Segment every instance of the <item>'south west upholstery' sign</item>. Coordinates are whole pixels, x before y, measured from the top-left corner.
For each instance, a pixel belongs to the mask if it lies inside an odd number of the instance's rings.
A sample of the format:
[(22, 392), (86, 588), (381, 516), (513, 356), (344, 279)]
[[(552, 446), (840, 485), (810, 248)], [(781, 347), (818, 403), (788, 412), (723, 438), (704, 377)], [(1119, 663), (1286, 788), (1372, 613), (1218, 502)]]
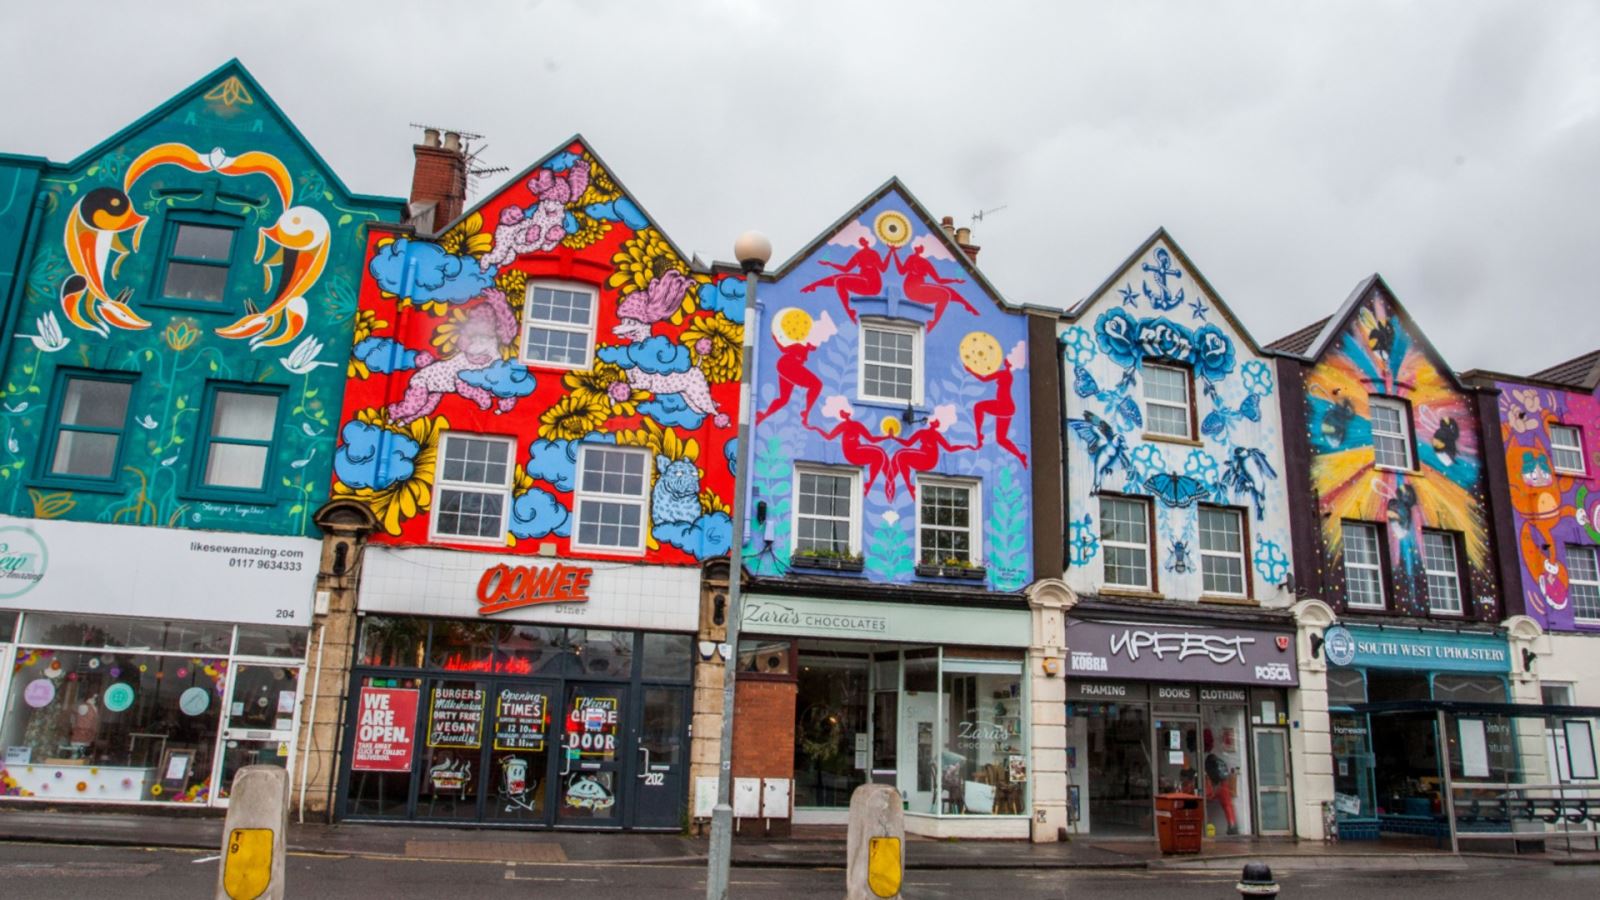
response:
[(1511, 656), (1505, 636), (1484, 633), (1462, 633), (1350, 625), (1345, 628), (1353, 646), (1344, 652), (1327, 654), (1331, 664), (1351, 666), (1439, 671), (1503, 673), (1511, 671)]
[(1070, 674), (1115, 679), (1230, 683), (1272, 686), (1294, 686), (1299, 682), (1291, 635), (1260, 630), (1143, 623), (1092, 622), (1072, 619), (1066, 628)]

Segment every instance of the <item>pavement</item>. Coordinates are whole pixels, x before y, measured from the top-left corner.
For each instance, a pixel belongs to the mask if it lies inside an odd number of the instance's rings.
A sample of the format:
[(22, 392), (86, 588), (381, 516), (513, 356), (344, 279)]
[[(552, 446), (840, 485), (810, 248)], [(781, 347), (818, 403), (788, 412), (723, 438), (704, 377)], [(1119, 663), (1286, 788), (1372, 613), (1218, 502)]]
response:
[[(297, 852), (285, 858), (284, 897), (324, 900), (437, 900), (441, 897), (470, 897), (476, 900), (531, 897), (640, 898), (655, 900), (698, 900), (705, 897), (705, 867), (676, 864), (611, 865), (374, 858)], [(45, 900), (83, 900), (88, 897), (148, 900), (212, 896), (219, 865), (217, 851), (0, 842), (0, 896)], [(1340, 900), (1460, 900), (1464, 897), (1537, 897), (1541, 900), (1593, 900), (1600, 882), (1600, 870), (1478, 859), (1458, 871), (1273, 870), (1285, 900), (1333, 898)], [(1231, 900), (1237, 896), (1235, 871), (1171, 870), (950, 869), (906, 872), (901, 894), (909, 900), (969, 900), (976, 897), (1003, 897), (1007, 900), (1155, 900)], [(844, 872), (838, 868), (736, 868), (730, 875), (730, 895), (738, 900), (793, 900), (797, 897), (837, 897), (844, 894)]]
[[(1077, 839), (1057, 844), (1033, 844), (1021, 841), (909, 839), (906, 845), (908, 870), (1032, 869), (1236, 871), (1247, 860), (1263, 860), (1280, 870), (1329, 870), (1446, 871), (1467, 867), (1472, 859), (1500, 859), (1509, 864), (1600, 865), (1600, 852), (1550, 845), (1547, 851), (1520, 855), (1474, 852), (1456, 856), (1434, 849), (1431, 842), (1390, 841), (1335, 844), (1260, 839), (1210, 841), (1198, 856), (1163, 857), (1153, 841)], [(291, 852), (347, 856), (536, 864), (699, 865), (705, 862), (706, 838), (676, 834), (518, 830), (353, 823), (308, 823), (291, 824), (286, 845)], [(96, 811), (0, 806), (0, 841), (109, 847), (155, 847), (213, 852), (222, 845), (223, 819), (218, 815), (168, 815), (149, 812)], [(739, 836), (734, 844), (734, 865), (741, 868), (796, 869), (840, 868), (845, 858), (845, 829), (798, 829), (795, 836), (775, 841)]]

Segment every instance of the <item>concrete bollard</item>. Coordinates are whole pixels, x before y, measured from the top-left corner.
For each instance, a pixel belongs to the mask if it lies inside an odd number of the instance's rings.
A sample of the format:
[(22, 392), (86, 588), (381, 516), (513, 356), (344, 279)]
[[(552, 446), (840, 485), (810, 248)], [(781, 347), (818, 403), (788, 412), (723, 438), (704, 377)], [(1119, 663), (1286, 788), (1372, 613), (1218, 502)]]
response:
[(282, 900), (285, 896), (285, 848), (290, 790), (287, 769), (270, 765), (251, 765), (240, 769), (230, 790), (221, 857), (214, 900)]
[(848, 837), (847, 900), (874, 900), (878, 898), (899, 898), (904, 869), (904, 816), (901, 796), (892, 786), (866, 783), (853, 791), (849, 809)]
[(1260, 862), (1251, 862), (1244, 865), (1240, 881), (1236, 883), (1236, 888), (1242, 898), (1274, 898), (1278, 896), (1279, 886), (1275, 880), (1269, 866)]

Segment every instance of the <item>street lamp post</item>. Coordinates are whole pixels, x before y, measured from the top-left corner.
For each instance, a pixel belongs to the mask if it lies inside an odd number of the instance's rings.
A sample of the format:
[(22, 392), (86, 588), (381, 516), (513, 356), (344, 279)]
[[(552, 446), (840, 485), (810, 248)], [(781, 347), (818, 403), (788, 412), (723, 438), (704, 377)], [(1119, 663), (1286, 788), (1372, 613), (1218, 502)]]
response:
[(722, 721), (719, 748), (718, 791), (713, 811), (707, 875), (707, 900), (727, 900), (730, 873), (733, 814), (731, 803), (732, 778), (731, 771), (734, 708), (739, 635), (742, 612), (741, 603), (748, 467), (745, 460), (749, 445), (749, 418), (757, 311), (756, 302), (758, 278), (772, 255), (771, 243), (765, 236), (753, 231), (742, 234), (735, 243), (735, 255), (746, 276), (744, 327), (739, 400), (729, 576), (728, 599), (725, 613), (727, 653), (724, 657)]

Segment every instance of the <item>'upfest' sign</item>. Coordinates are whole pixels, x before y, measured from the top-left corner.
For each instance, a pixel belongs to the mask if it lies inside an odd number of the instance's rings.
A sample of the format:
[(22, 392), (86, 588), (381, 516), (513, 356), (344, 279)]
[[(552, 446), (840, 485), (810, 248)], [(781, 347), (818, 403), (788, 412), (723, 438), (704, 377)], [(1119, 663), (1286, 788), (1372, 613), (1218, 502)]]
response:
[(1289, 634), (1267, 631), (1191, 625), (1172, 626), (1137, 623), (1098, 622), (1072, 619), (1068, 623), (1067, 636), (1070, 675), (1076, 677), (1286, 686), (1297, 685), (1297, 668)]
[(512, 609), (546, 603), (586, 602), (593, 569), (559, 564), (547, 567), (497, 564), (485, 570), (477, 585), (478, 614), (486, 616)]

